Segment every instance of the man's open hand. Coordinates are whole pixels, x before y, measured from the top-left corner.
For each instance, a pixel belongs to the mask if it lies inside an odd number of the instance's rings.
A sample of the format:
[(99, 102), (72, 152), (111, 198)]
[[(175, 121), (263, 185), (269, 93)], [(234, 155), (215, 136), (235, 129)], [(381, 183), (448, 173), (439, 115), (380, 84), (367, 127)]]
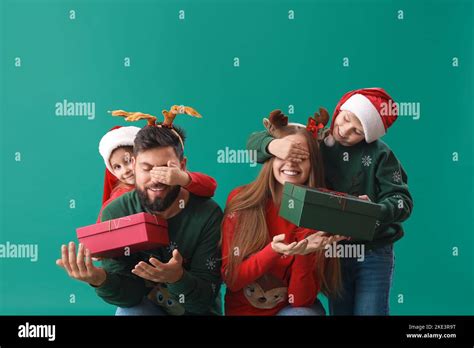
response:
[(154, 282), (163, 283), (174, 283), (181, 279), (183, 275), (184, 271), (182, 265), (183, 259), (177, 249), (174, 249), (172, 256), (168, 263), (163, 263), (155, 258), (151, 257), (149, 261), (151, 265), (146, 263), (142, 261), (138, 263), (132, 271), (132, 273), (140, 277)]
[(79, 248), (76, 256), (76, 247), (74, 242), (70, 242), (68, 246), (62, 244), (61, 251), (61, 259), (56, 259), (56, 264), (66, 270), (66, 271), (70, 277), (90, 284), (97, 287), (101, 285), (105, 282), (107, 275), (104, 269), (93, 265), (90, 250), (85, 248), (83, 244), (79, 244)]

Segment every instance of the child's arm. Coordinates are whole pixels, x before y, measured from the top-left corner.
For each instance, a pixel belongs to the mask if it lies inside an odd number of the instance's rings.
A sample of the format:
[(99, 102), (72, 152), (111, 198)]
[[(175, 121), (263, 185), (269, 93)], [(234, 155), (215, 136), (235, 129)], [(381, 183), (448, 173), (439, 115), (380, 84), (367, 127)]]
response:
[(183, 170), (175, 163), (169, 161), (167, 166), (154, 167), (150, 172), (150, 175), (153, 181), (168, 185), (179, 185), (196, 195), (206, 197), (213, 197), (217, 185), (215, 180), (211, 177), (201, 173), (191, 172)]
[(266, 131), (262, 131), (260, 132), (255, 132), (251, 134), (247, 142), (247, 149), (253, 151), (257, 151), (257, 162), (262, 163), (269, 159), (274, 155), (268, 152), (267, 148), (270, 142), (275, 139)]
[(382, 214), (379, 220), (383, 223), (401, 222), (407, 219), (411, 214), (413, 207), (413, 200), (408, 188), (407, 175), (401, 164), (391, 150), (390, 152), (384, 154), (376, 170), (376, 176), (379, 184), (380, 192), (377, 198), (377, 203), (382, 205)]
[(102, 213), (106, 206), (119, 197), (124, 194), (134, 189), (134, 185), (124, 185), (124, 186), (114, 189), (110, 195), (110, 197), (103, 203), (97, 219), (95, 223), (100, 223), (101, 221)]
[(257, 162), (262, 163), (274, 156), (286, 160), (300, 162), (309, 157), (309, 152), (302, 147), (299, 143), (286, 139), (276, 139), (271, 136), (271, 134), (266, 131), (252, 133), (250, 136), (247, 143), (247, 149), (253, 151), (257, 151)]
[(205, 174), (200, 173), (196, 172), (187, 172), (191, 180), (188, 185), (184, 186), (183, 187), (192, 193), (198, 196), (207, 197), (213, 197), (217, 186), (215, 179)]

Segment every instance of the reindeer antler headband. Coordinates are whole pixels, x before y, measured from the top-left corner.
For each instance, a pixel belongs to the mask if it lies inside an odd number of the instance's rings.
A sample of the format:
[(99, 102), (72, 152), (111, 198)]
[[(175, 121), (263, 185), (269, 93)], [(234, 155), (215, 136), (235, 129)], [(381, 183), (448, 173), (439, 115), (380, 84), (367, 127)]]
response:
[(329, 116), (328, 112), (325, 108), (321, 107), (319, 109), (319, 113), (315, 112), (313, 117), (309, 116), (307, 123), (306, 128), (313, 136), (319, 140), (323, 140), (322, 139), (324, 135), (324, 128), (327, 124), (329, 120)]
[(198, 118), (202, 118), (202, 116), (194, 109), (190, 107), (181, 105), (174, 105), (168, 110), (163, 110), (162, 113), (164, 117), (164, 122), (160, 124), (156, 124), (157, 117), (152, 115), (139, 112), (129, 112), (122, 110), (118, 110), (108, 111), (114, 116), (118, 116), (125, 117), (125, 121), (132, 122), (138, 121), (143, 119), (147, 120), (147, 125), (149, 126), (164, 127), (170, 129), (178, 138), (181, 144), (184, 152), (184, 143), (181, 137), (177, 131), (173, 127), (173, 122), (178, 114), (186, 114)]
[(329, 120), (329, 114), (325, 108), (319, 107), (319, 113), (315, 112), (313, 118), (311, 115), (308, 119), (307, 125), (305, 127), (303, 124), (293, 123), (288, 123), (288, 116), (284, 115), (281, 110), (275, 110), (271, 112), (268, 118), (264, 118), (263, 122), (265, 127), (269, 133), (272, 133), (279, 128), (289, 125), (299, 126), (306, 129), (311, 133), (313, 137), (317, 139), (321, 138), (325, 127)]

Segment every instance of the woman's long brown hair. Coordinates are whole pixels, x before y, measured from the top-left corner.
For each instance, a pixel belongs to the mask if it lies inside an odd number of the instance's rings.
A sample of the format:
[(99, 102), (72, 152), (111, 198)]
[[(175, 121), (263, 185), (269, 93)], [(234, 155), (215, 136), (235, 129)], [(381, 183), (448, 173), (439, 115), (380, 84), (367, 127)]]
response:
[[(238, 267), (243, 260), (252, 254), (261, 250), (270, 242), (270, 238), (266, 222), (266, 204), (270, 199), (278, 205), (280, 200), (276, 196), (276, 187), (278, 183), (273, 174), (273, 165), (274, 157), (263, 164), (262, 168), (256, 180), (244, 186), (227, 204), (224, 213), (226, 215), (236, 213), (236, 223), (233, 238), (229, 243), (228, 258), (226, 273), (226, 281), (231, 284), (235, 281)], [(304, 135), (309, 148), (310, 170), (307, 186), (312, 187), (324, 187), (324, 177), (323, 164), (317, 140), (303, 127), (290, 125), (276, 129), (272, 135), (276, 138), (280, 138), (294, 134)], [(339, 293), (340, 285), (340, 270), (338, 258), (326, 258), (323, 250), (317, 252), (315, 272), (323, 293), (327, 295), (334, 295)]]

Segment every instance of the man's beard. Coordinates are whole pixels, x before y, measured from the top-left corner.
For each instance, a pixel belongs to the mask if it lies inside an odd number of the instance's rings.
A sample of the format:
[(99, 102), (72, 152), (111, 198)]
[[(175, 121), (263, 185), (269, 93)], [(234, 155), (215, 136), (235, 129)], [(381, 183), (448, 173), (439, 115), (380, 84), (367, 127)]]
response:
[(181, 186), (177, 185), (173, 186), (170, 186), (170, 189), (167, 195), (163, 198), (157, 197), (155, 199), (152, 203), (147, 194), (147, 189), (143, 190), (137, 187), (136, 188), (137, 193), (142, 206), (148, 210), (152, 212), (160, 212), (164, 211), (170, 207), (172, 203), (176, 200), (180, 192)]

